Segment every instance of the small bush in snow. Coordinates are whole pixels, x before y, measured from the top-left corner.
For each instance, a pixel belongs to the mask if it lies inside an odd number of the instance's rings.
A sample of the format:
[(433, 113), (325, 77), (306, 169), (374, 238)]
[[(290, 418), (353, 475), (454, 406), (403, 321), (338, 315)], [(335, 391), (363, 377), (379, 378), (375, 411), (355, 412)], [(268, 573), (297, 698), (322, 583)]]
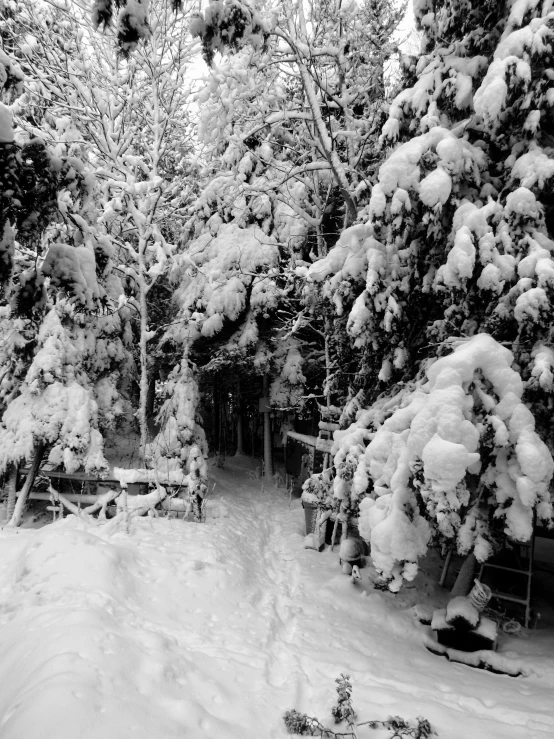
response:
[(437, 735), (429, 721), (421, 717), (417, 718), (413, 724), (398, 716), (390, 717), (383, 721), (367, 721), (355, 724), (356, 715), (351, 701), (352, 687), (348, 675), (343, 674), (336, 679), (338, 700), (336, 705), (332, 709), (332, 714), (337, 724), (346, 721), (348, 730), (336, 732), (324, 726), (318, 719), (299, 712), (294, 709), (286, 712), (284, 718), (285, 724), (289, 733), (306, 736), (318, 736), (322, 739), (338, 739), (342, 737), (356, 739), (357, 735), (356, 726), (368, 726), (373, 729), (384, 729), (390, 731), (389, 739), (400, 739), (404, 738), (419, 739), (428, 739)]

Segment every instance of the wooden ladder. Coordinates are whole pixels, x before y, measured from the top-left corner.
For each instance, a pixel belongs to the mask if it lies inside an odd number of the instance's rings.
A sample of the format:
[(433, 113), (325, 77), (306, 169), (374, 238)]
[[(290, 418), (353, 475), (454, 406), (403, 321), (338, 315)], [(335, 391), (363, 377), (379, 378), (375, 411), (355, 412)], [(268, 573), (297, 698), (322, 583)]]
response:
[[(525, 609), (525, 627), (529, 628), (531, 617), (531, 596), (535, 539), (534, 529), (529, 543), (518, 545), (522, 548), (528, 549), (527, 558), (527, 566), (518, 568), (504, 566), (486, 562), (481, 565), (479, 576), (479, 580), (483, 583), (483, 574), (486, 569), (509, 572), (526, 579), (525, 593), (525, 597), (517, 597), (511, 594), (495, 590), (491, 585), (492, 593), (492, 597), (497, 599), (515, 603), (522, 605)], [(516, 556), (517, 561), (520, 558)]]

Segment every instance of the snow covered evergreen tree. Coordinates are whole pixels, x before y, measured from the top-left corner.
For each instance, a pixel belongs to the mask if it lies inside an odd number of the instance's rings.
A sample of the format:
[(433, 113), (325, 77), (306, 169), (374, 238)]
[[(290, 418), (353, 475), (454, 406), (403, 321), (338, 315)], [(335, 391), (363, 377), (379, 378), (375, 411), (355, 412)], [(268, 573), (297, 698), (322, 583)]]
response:
[(158, 418), (161, 430), (147, 448), (147, 458), (157, 472), (169, 481), (173, 478), (178, 484), (186, 484), (190, 509), (198, 521), (202, 519), (202, 503), (207, 491), (207, 468), (206, 459), (208, 451), (204, 431), (197, 418), (199, 401), (198, 385), (195, 378), (193, 367), (186, 354), (180, 364), (175, 367), (165, 383), (165, 400), (159, 412)]
[[(336, 442), (334, 496), (354, 513), (364, 493), (374, 499), (377, 513), (366, 516), (378, 568), (394, 588), (415, 574), (417, 557), (425, 551), (431, 536), (454, 543), (458, 550), (485, 560), (503, 536), (520, 541), (528, 540), (534, 509), (549, 522), (551, 514), (546, 490), (552, 473), (550, 454), (535, 435), (531, 444), (541, 461), (540, 479), (521, 480), (530, 470), (518, 453), (520, 434), (536, 434), (534, 427), (553, 450), (552, 428), (546, 421), (553, 404), (552, 367), (552, 331), (553, 261), (551, 184), (554, 173), (550, 127), (552, 120), (552, 45), (554, 22), (551, 3), (522, 0), (508, 4), (417, 0), (414, 4), (416, 19), (424, 35), (421, 57), (406, 61), (406, 87), (393, 101), (382, 134), (383, 147), (391, 147), (357, 225), (343, 232), (337, 245), (304, 273), (311, 287), (337, 308), (336, 333), (346, 328), (350, 343), (358, 349), (358, 364), (343, 422), (358, 418), (350, 432), (341, 432)], [(441, 464), (448, 470), (458, 457), (447, 449), (449, 443), (461, 444), (467, 457), (446, 488), (434, 475), (432, 460), (426, 465), (425, 450), (411, 445), (419, 394), (423, 391), (431, 404), (435, 385), (466, 396), (458, 420), (473, 424), (472, 439), (451, 438), (447, 427), (433, 429)], [(500, 343), (488, 345), (491, 357), (522, 380), (507, 402), (480, 359), (462, 379), (437, 377), (433, 368), (444, 367), (452, 347), (451, 337), (479, 339), (480, 334), (488, 334)], [(513, 411), (522, 417), (507, 433), (499, 430)], [(330, 489), (315, 480), (310, 485), (326, 496)], [(406, 497), (395, 497), (395, 484), (402, 486)], [(456, 373), (456, 359), (461, 349), (450, 356)]]

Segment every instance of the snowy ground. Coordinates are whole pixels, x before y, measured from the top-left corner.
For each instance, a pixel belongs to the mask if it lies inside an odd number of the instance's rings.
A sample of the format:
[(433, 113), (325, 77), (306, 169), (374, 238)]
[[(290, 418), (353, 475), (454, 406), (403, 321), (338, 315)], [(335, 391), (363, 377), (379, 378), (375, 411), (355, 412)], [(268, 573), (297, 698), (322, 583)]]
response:
[[(73, 517), (45, 528), (0, 532), (0, 739), (211, 739), (274, 739), (287, 736), (282, 719), (284, 711), (293, 707), (327, 721), (335, 698), (334, 681), (342, 671), (349, 674), (354, 685), (353, 699), (360, 721), (397, 714), (409, 719), (421, 715), (429, 719), (443, 739), (538, 739), (553, 734), (554, 630), (537, 630), (530, 639), (503, 637), (500, 651), (527, 664), (533, 671), (529, 677), (514, 679), (451, 663), (424, 650), (421, 629), (410, 608), (399, 609), (392, 599), (371, 590), (366, 571), (360, 585), (340, 573), (336, 553), (304, 550), (303, 514), (298, 499), (290, 502), (283, 488), (260, 492), (260, 484), (236, 469), (212, 470), (216, 484), (209, 521), (204, 526), (167, 518), (134, 520), (129, 533), (106, 526), (88, 527)], [(384, 735), (361, 727), (360, 739)]]

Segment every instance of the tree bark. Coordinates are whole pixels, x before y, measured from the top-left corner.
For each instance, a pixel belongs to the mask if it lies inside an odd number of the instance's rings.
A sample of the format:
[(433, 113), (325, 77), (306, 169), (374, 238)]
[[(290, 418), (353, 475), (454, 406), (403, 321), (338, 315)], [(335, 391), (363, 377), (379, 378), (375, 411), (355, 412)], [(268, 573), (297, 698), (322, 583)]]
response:
[(45, 449), (44, 443), (40, 442), (35, 445), (35, 451), (31, 467), (27, 475), (24, 485), (17, 498), (13, 514), (9, 521), (8, 526), (13, 527), (17, 527), (21, 524), (22, 516), (24, 510), (28, 495), (32, 487), (41, 464)]
[(237, 401), (236, 405), (237, 413), (236, 438), (236, 455), (244, 455), (244, 432), (242, 415), (241, 390), (240, 380), (237, 383)]
[[(269, 412), (263, 412), (264, 420), (264, 476), (267, 478), (271, 478), (273, 474), (272, 442), (271, 433), (271, 421)], [(268, 399), (269, 395), (269, 375), (264, 375), (263, 382), (263, 396)]]
[(244, 455), (243, 432), (243, 422), (242, 417), (239, 410), (237, 421), (237, 429), (236, 427), (237, 438), (236, 455)]
[(147, 244), (146, 239), (139, 237), (138, 257), (139, 273), (139, 294), (140, 316), (140, 336), (139, 341), (140, 363), (140, 388), (139, 411), (140, 441), (140, 450), (142, 459), (145, 459), (148, 435), (147, 420), (148, 374), (147, 340), (148, 324), (147, 293), (146, 279), (145, 252)]
[(149, 420), (154, 414), (155, 400), (156, 376), (151, 376), (148, 382), (148, 388), (146, 404), (146, 412)]
[(219, 423), (220, 419), (219, 406), (219, 396), (217, 382), (214, 378), (212, 389), (212, 398), (213, 402), (212, 413), (212, 423), (213, 445), (214, 452), (217, 451), (218, 456), (220, 452), (220, 428)]
[(295, 36), (295, 29), (290, 15), (287, 19), (290, 38), (287, 40), (294, 55), (304, 90), (307, 103), (312, 113), (315, 130), (316, 138), (320, 146), (321, 152), (329, 164), (332, 173), (345, 204), (345, 211), (344, 228), (349, 227), (355, 220), (357, 216), (357, 209), (355, 200), (350, 191), (350, 184), (343, 164), (336, 150), (334, 142), (323, 119), (320, 104), (317, 98), (314, 82), (303, 59), (302, 53), (294, 42)]
[(243, 421), (240, 409), (239, 407), (238, 413), (236, 430), (237, 436), (236, 455), (244, 455), (244, 443), (243, 436), (244, 438), (243, 427)]
[(452, 597), (459, 596), (465, 596), (470, 592), (473, 585), (473, 580), (477, 562), (476, 557), (472, 551), (465, 559), (461, 567), (451, 592)]
[(16, 495), (18, 471), (18, 466), (14, 463), (10, 468), (8, 483), (8, 487), (7, 508), (5, 521), (9, 522), (13, 515), (16, 503)]

